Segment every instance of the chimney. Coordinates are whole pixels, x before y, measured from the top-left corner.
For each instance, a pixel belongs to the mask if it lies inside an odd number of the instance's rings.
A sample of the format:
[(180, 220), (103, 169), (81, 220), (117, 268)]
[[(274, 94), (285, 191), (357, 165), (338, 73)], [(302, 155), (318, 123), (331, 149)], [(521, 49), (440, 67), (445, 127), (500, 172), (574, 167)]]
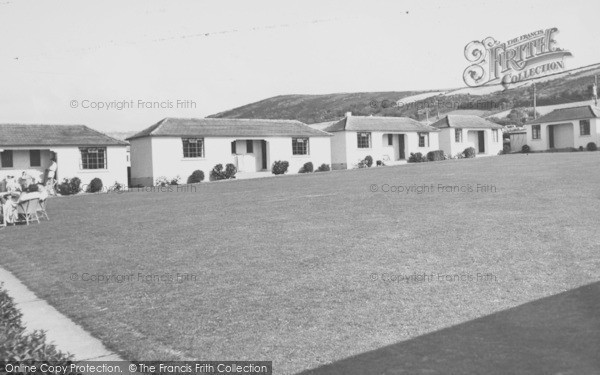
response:
[(351, 117), (352, 116), (352, 112), (348, 111), (350, 112), (346, 112), (345, 115), (345, 117)]

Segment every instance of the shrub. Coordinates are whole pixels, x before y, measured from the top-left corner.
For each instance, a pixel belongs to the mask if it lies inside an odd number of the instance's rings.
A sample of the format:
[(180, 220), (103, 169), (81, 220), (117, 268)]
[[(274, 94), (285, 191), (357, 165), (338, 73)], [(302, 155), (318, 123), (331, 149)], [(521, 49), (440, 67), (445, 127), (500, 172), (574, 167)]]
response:
[(123, 191), (124, 187), (123, 184), (120, 183), (116, 181), (115, 182), (111, 188), (109, 188), (113, 191), (120, 192), (118, 191)]
[(320, 165), (316, 171), (317, 172), (319, 172), (330, 171), (330, 167), (329, 164), (326, 164), (324, 163)]
[(373, 158), (369, 155), (367, 155), (364, 160), (365, 164), (366, 162), (367, 167), (371, 167), (373, 163)]
[(408, 160), (409, 163), (413, 163), (424, 162), (428, 160), (424, 157), (423, 157), (422, 153), (418, 152), (416, 153), (410, 153)]
[(299, 173), (309, 173), (313, 172), (314, 168), (312, 162), (307, 162), (300, 168)]
[(586, 146), (587, 151), (597, 151), (598, 147), (597, 147), (596, 143), (592, 142), (589, 142)]
[(456, 159), (463, 159), (465, 157), (463, 153), (461, 152), (459, 153), (458, 153), (453, 157)]
[(429, 151), (427, 154), (427, 159), (430, 161), (438, 161), (445, 160), (445, 156), (443, 151), (441, 150), (437, 150), (433, 151)]
[(36, 330), (31, 333), (27, 333), (22, 323), (22, 314), (16, 307), (13, 300), (6, 292), (0, 283), (0, 352), (3, 361), (22, 361), (26, 360), (41, 361), (49, 361), (53, 364), (69, 366), (73, 358), (72, 356), (58, 351), (55, 346), (46, 342), (45, 332)]
[(170, 180), (163, 176), (159, 177), (158, 177), (155, 182), (155, 186), (160, 187), (164, 187), (170, 185)]
[[(583, 146), (579, 146), (578, 150), (581, 151), (585, 150), (584, 149)], [(577, 149), (573, 149), (572, 151), (577, 151)]]
[(521, 151), (523, 153), (529, 153), (530, 151), (530, 146), (526, 145), (523, 145)]
[(102, 190), (103, 186), (102, 180), (99, 178), (93, 178), (87, 188), (87, 191), (91, 193), (94, 193), (99, 192)]
[(66, 178), (62, 180), (64, 181), (57, 186), (60, 195), (71, 195), (79, 193), (81, 189), (80, 187), (81, 185), (81, 181), (78, 177), (74, 177), (69, 180)]
[(475, 148), (471, 147), (467, 147), (463, 152), (465, 158), (475, 158), (476, 154), (476, 152)]
[(366, 160), (362, 159), (364, 160), (359, 161), (357, 165), (358, 168), (368, 168), (368, 166)]
[(227, 179), (234, 179), (237, 172), (237, 169), (235, 165), (231, 163), (228, 163), (226, 166), (225, 171), (225, 175)]
[(506, 144), (503, 146), (503, 150), (502, 150), (504, 154), (509, 154), (511, 152), (511, 148), (510, 145)]
[(215, 181), (216, 180), (221, 180), (226, 179), (225, 177), (225, 173), (223, 170), (223, 166), (222, 164), (218, 164), (214, 166), (210, 173), (210, 176), (211, 180)]
[(188, 177), (187, 182), (189, 184), (195, 183), (199, 183), (203, 181), (205, 177), (204, 174), (205, 173), (201, 170), (194, 170), (191, 175)]
[(218, 164), (214, 166), (210, 174), (210, 178), (214, 181), (219, 180), (230, 179), (235, 178), (235, 174), (237, 173), (237, 169), (234, 164), (228, 163), (223, 171), (223, 164)]
[(178, 176), (171, 178), (169, 182), (169, 185), (179, 185), (181, 181), (181, 177), (178, 175)]
[(377, 160), (376, 163), (377, 166), (385, 166), (385, 163), (381, 160)]
[(273, 174), (277, 175), (284, 174), (287, 172), (289, 165), (290, 164), (286, 161), (282, 161), (278, 160), (273, 163), (271, 170)]

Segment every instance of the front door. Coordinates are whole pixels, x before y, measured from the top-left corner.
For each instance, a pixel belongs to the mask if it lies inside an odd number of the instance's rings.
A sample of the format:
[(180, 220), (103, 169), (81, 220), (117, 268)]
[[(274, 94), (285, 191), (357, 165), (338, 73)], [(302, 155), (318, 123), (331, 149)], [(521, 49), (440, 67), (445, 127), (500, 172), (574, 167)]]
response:
[(265, 140), (261, 140), (261, 155), (262, 169), (265, 170), (267, 169), (267, 143)]
[(555, 147), (554, 138), (554, 127), (552, 126), (548, 126), (549, 140), (549, 148), (551, 148), (551, 149)]
[(404, 134), (400, 134), (398, 135), (399, 139), (399, 159), (401, 160), (405, 159), (405, 149)]
[(481, 153), (485, 153), (485, 132), (483, 131), (479, 131), (478, 134), (478, 152)]

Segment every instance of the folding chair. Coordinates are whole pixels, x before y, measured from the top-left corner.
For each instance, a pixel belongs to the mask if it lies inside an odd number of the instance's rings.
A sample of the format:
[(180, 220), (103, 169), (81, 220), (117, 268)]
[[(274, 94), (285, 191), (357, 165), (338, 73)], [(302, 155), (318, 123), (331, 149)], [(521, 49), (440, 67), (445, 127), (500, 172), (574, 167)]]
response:
[(35, 221), (40, 222), (37, 213), (40, 206), (38, 198), (34, 198), (25, 201), (19, 202), (17, 208), (18, 215), (24, 217), (19, 221), (25, 221), (28, 226), (30, 221)]

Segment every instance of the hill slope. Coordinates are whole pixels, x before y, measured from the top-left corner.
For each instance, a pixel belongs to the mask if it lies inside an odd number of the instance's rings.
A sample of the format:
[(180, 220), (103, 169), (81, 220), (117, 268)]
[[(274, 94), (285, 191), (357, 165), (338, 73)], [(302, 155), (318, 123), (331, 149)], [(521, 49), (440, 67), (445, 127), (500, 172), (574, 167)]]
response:
[[(356, 115), (397, 116), (407, 116), (421, 121), (426, 119), (458, 110), (475, 112), (483, 116), (489, 116), (498, 113), (504, 113), (512, 108), (531, 107), (533, 100), (530, 80), (507, 90), (500, 85), (475, 88), (465, 88), (424, 91), (374, 92), (327, 94), (323, 95), (283, 95), (270, 98), (209, 116), (219, 118), (241, 118), (294, 119), (310, 124), (340, 119), (348, 111)], [(600, 75), (600, 64), (535, 80), (537, 88), (537, 106), (582, 102), (591, 98), (591, 86), (594, 81), (594, 75)]]

